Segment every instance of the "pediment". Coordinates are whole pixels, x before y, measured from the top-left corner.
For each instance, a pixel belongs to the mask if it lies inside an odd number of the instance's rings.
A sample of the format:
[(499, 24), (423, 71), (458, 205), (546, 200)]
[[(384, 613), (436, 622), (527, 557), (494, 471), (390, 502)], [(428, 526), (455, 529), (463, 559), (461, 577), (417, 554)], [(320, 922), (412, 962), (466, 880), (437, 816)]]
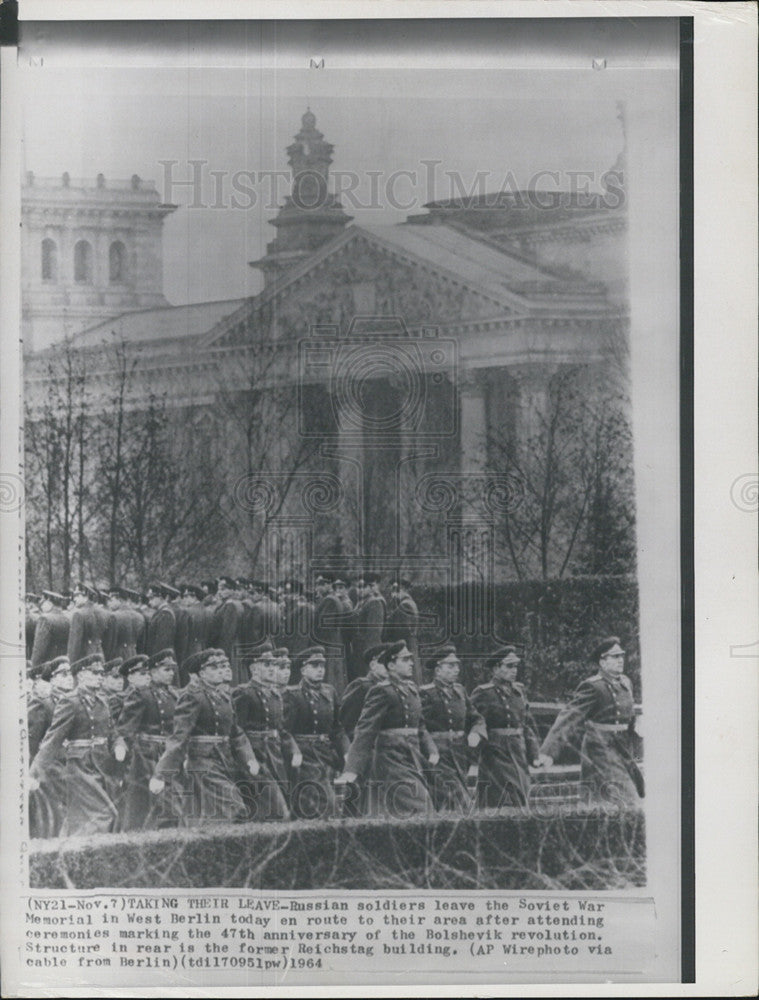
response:
[(306, 336), (314, 326), (333, 326), (346, 334), (357, 316), (396, 317), (409, 329), (486, 319), (530, 314), (529, 296), (524, 294), (524, 285), (541, 277), (537, 269), (519, 262), (518, 290), (509, 289), (509, 276), (515, 269), (512, 257), (456, 233), (450, 247), (428, 237), (428, 233), (399, 231), (432, 227), (378, 227), (371, 229), (352, 225), (334, 240), (297, 265), (275, 285), (267, 289), (209, 332), (205, 346), (226, 346), (249, 341), (254, 331), (270, 330), (278, 340)]

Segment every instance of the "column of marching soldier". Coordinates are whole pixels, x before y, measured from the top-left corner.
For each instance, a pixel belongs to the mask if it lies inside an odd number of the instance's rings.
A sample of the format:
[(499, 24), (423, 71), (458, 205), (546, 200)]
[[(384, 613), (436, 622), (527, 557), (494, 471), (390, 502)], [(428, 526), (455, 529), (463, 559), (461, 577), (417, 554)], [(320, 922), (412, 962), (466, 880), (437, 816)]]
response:
[[(600, 673), (580, 686), (540, 748), (518, 672), (522, 660), (515, 645), (500, 649), (484, 664), (492, 679), (469, 694), (457, 681), (461, 662), (453, 645), (440, 646), (426, 662), (430, 683), (422, 684), (416, 637), (419, 615), (406, 580), (394, 580), (387, 600), (380, 592), (378, 574), (366, 573), (354, 582), (324, 574), (316, 578), (316, 602), (295, 579), (271, 589), (262, 581), (222, 577), (199, 586), (152, 584), (145, 595), (117, 586), (104, 593), (80, 583), (71, 598), (44, 590), (30, 641), (28, 716), (31, 836), (44, 837), (227, 822), (395, 815), (527, 804), (530, 781), (529, 767), (549, 764), (580, 724), (588, 747), (586, 777), (602, 794), (611, 776), (631, 802), (643, 792), (629, 745), (635, 720), (631, 687), (622, 670), (624, 653), (613, 636), (593, 653)], [(38, 598), (27, 595), (27, 614)]]

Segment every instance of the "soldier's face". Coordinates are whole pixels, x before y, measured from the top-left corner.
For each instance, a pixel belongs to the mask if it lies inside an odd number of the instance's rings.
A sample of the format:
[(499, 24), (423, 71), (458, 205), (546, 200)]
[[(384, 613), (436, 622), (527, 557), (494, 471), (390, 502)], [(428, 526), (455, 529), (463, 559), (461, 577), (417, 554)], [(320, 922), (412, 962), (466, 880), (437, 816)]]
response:
[(109, 595), (107, 605), (111, 610), (115, 610), (121, 607), (121, 599), (114, 595)]
[(148, 596), (148, 605), (153, 608), (156, 608), (162, 600), (159, 594), (151, 592)]
[(203, 666), (200, 671), (201, 680), (207, 684), (213, 686), (217, 686), (224, 681), (225, 664), (217, 661), (212, 661)]
[(255, 662), (255, 672), (261, 683), (268, 684), (273, 684), (276, 676), (276, 661), (270, 657), (264, 657)]
[(624, 662), (625, 653), (617, 642), (600, 659), (600, 665), (601, 669), (610, 674), (619, 675), (623, 673), (624, 667)]
[(73, 596), (73, 602), (76, 607), (83, 605), (87, 600), (87, 595), (80, 591), (76, 591)]
[(107, 691), (121, 691), (123, 688), (123, 678), (118, 674), (114, 675), (110, 674), (104, 675), (103, 685)]
[(100, 669), (96, 668), (92, 669), (88, 668), (84, 668), (79, 671), (77, 682), (78, 686), (86, 690), (97, 690), (102, 687), (103, 679), (103, 671), (102, 667)]
[(69, 691), (73, 689), (74, 683), (74, 679), (69, 666), (63, 668), (59, 668), (51, 678), (51, 687), (56, 690)]
[(413, 675), (413, 656), (407, 648), (399, 652), (388, 664), (388, 670), (389, 674), (403, 680), (410, 679)]
[(310, 683), (319, 683), (324, 680), (325, 672), (325, 664), (324, 660), (313, 659), (303, 664), (301, 672), (303, 677)]
[(129, 675), (129, 682), (131, 686), (138, 689), (146, 687), (150, 682), (150, 676), (147, 670), (137, 670)]
[(169, 662), (156, 666), (152, 671), (151, 676), (153, 683), (164, 686), (171, 684), (174, 678), (175, 665)]
[(497, 680), (513, 682), (516, 678), (521, 660), (515, 653), (510, 653), (502, 659), (493, 672), (493, 678)]
[[(40, 605), (40, 609), (43, 613), (47, 613), (52, 610), (54, 606), (52, 602), (47, 599), (43, 599)], [(37, 610), (33, 606), (29, 606), (29, 609), (33, 612)]]
[(279, 687), (286, 687), (289, 683), (291, 668), (289, 660), (281, 660), (276, 667), (276, 682)]
[(447, 684), (455, 682), (458, 677), (460, 670), (460, 662), (455, 654), (450, 654), (438, 662), (435, 669), (435, 674), (438, 679)]

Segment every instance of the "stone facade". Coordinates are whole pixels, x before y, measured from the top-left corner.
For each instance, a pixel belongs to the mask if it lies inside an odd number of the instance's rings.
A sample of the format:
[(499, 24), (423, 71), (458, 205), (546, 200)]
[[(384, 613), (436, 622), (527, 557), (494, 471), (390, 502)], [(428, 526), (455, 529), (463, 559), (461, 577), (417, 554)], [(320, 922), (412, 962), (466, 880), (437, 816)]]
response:
[(34, 352), (125, 311), (149, 308), (168, 304), (163, 294), (162, 220), (177, 207), (161, 204), (156, 188), (135, 175), (129, 180), (108, 180), (100, 174), (96, 180), (77, 180), (64, 173), (60, 179), (38, 178), (29, 172), (22, 189), (22, 334), (26, 352)]

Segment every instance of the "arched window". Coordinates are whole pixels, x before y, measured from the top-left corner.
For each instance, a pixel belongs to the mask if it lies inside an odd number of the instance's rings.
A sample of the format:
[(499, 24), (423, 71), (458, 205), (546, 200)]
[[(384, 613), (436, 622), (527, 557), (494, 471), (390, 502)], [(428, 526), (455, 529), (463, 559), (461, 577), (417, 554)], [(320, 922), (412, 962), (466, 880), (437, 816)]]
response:
[(119, 283), (125, 281), (126, 261), (126, 248), (122, 242), (118, 241), (111, 244), (109, 252), (109, 281), (112, 283)]
[(56, 282), (58, 278), (57, 267), (57, 246), (54, 240), (46, 238), (42, 240), (41, 251), (41, 272), (42, 280), (46, 282)]
[(76, 243), (74, 250), (74, 274), (75, 282), (88, 284), (92, 282), (93, 278), (92, 269), (92, 248), (90, 243), (85, 240), (81, 240)]

